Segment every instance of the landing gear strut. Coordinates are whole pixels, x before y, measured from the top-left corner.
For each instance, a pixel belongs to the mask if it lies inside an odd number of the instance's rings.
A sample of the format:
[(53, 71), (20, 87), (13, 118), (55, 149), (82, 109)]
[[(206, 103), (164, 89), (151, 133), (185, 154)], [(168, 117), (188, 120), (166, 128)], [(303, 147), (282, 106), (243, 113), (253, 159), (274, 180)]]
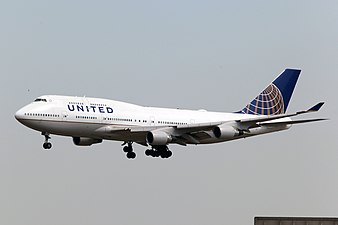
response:
[(124, 146), (123, 149), (124, 152), (127, 153), (126, 155), (128, 159), (134, 159), (136, 157), (136, 153), (133, 151), (132, 142), (128, 142), (123, 144), (127, 144), (127, 146)]
[(145, 152), (146, 155), (148, 156), (157, 157), (166, 158), (170, 158), (172, 155), (172, 153), (166, 145), (162, 145), (164, 146), (152, 146), (152, 149), (147, 149)]
[(48, 134), (50, 133), (42, 132), (42, 136), (43, 134), (45, 138), (45, 142), (43, 144), (43, 148), (47, 150), (51, 149), (52, 145), (49, 141), (49, 139), (51, 139), (50, 135)]

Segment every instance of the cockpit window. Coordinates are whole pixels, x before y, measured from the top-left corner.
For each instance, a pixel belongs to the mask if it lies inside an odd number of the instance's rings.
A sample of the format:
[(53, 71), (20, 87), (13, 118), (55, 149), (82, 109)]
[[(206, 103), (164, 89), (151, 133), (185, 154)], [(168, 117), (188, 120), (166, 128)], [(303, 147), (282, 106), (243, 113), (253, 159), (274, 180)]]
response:
[(45, 99), (38, 98), (34, 100), (34, 102), (38, 102), (42, 101), (43, 102), (47, 102), (47, 100)]

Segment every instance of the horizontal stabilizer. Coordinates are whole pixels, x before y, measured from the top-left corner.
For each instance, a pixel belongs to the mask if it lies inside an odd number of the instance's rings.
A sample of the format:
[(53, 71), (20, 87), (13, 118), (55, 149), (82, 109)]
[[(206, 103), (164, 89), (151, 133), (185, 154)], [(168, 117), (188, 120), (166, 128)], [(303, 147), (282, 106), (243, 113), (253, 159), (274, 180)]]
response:
[(324, 102), (321, 102), (317, 104), (308, 110), (308, 111), (312, 111), (315, 112), (320, 110), (320, 109), (324, 104)]
[(295, 113), (291, 114), (284, 114), (269, 116), (264, 116), (256, 118), (245, 119), (236, 121), (237, 122), (243, 122), (241, 123), (250, 122), (262, 122), (269, 121), (273, 120), (278, 119), (295, 116), (302, 114), (313, 112), (315, 112), (319, 110), (324, 103), (325, 102), (320, 102), (322, 103), (319, 103), (307, 110), (303, 111), (299, 111)]
[[(289, 117), (297, 116), (299, 115), (317, 111), (321, 108), (324, 103), (325, 102), (321, 102), (319, 103), (307, 110), (301, 111), (291, 114), (283, 114), (268, 116), (259, 116), (261, 117), (247, 119), (237, 120), (237, 125), (240, 129), (247, 130), (250, 128), (253, 128), (259, 126), (259, 125), (257, 124), (266, 122)], [(268, 123), (271, 124), (273, 123)]]
[(321, 103), (318, 103), (314, 106), (307, 110), (303, 111), (296, 112), (295, 116), (296, 115), (312, 112), (316, 112), (320, 110), (320, 109), (324, 104), (324, 102), (319, 102)]

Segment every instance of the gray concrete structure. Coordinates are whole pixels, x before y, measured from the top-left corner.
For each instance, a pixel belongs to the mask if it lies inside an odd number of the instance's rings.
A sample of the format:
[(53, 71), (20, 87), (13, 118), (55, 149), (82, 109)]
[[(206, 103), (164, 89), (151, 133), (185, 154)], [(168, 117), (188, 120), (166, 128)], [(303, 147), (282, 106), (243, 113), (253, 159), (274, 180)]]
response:
[(254, 222), (255, 225), (338, 225), (338, 218), (318, 217), (255, 217)]

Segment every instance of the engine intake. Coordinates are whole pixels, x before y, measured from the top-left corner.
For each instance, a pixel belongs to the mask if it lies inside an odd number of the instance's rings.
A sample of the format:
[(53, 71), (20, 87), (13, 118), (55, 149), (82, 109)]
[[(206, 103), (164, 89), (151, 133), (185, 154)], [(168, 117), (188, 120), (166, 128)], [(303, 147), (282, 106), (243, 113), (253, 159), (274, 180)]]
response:
[(148, 131), (146, 138), (147, 142), (151, 145), (165, 145), (171, 142), (172, 141), (172, 137), (168, 134), (166, 132), (160, 131), (150, 131), (149, 133)]
[(244, 133), (239, 131), (233, 127), (229, 125), (222, 125), (214, 127), (213, 132), (216, 138), (226, 139), (228, 138), (230, 139), (234, 137), (239, 136), (243, 134)]
[(96, 139), (85, 137), (73, 137), (73, 143), (78, 146), (91, 146), (92, 144), (101, 143), (102, 141), (102, 139)]

